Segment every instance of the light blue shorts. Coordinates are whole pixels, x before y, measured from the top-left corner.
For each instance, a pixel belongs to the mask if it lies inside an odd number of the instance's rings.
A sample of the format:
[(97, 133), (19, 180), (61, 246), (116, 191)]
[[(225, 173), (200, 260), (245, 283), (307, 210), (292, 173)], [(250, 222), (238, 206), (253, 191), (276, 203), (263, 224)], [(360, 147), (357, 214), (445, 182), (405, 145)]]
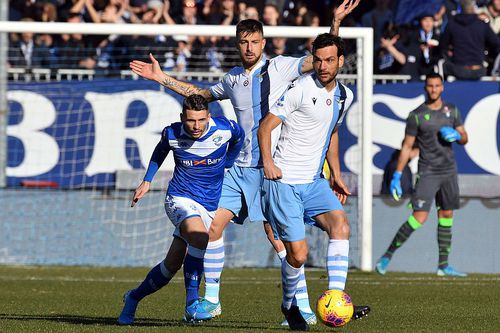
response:
[(269, 221), (272, 227), (275, 238), (291, 242), (305, 239), (305, 223), (319, 227), (312, 218), (318, 215), (329, 211), (338, 210), (343, 210), (341, 203), (331, 189), (327, 180), (322, 177), (312, 183), (306, 184), (288, 184), (270, 180), (264, 180), (262, 188), (262, 205), (265, 218)]
[(263, 221), (264, 217), (262, 213), (260, 194), (263, 177), (262, 168), (240, 167), (235, 165), (226, 172), (223, 183), (221, 196), (218, 207), (230, 210), (236, 216), (233, 222), (241, 224), (248, 218), (252, 222)]

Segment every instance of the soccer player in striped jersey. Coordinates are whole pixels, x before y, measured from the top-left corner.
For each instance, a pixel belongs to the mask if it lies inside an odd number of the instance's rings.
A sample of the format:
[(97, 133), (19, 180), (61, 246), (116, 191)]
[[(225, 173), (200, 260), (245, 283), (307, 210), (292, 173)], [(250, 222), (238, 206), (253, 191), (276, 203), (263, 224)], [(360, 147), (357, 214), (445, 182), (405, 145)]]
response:
[[(245, 143), (234, 167), (226, 174), (218, 209), (210, 230), (210, 241), (208, 245), (205, 259), (205, 277), (206, 287), (205, 298), (202, 303), (214, 316), (221, 314), (221, 307), (219, 297), (220, 283), (224, 260), (223, 230), (230, 221), (241, 223), (248, 218), (251, 221), (264, 221), (260, 204), (260, 188), (263, 177), (257, 134), (260, 121), (267, 113), (270, 105), (274, 104), (292, 82), (302, 74), (312, 71), (312, 56), (299, 58), (279, 56), (269, 60), (263, 57), (265, 42), (262, 23), (252, 19), (240, 21), (236, 28), (237, 46), (243, 67), (235, 67), (227, 73), (219, 83), (206, 90), (191, 84), (177, 80), (163, 73), (156, 59), (150, 54), (151, 64), (135, 60), (129, 65), (133, 72), (147, 79), (153, 80), (184, 96), (194, 93), (202, 94), (208, 101), (230, 99), (234, 109), (238, 122), (245, 132)], [(316, 322), (316, 317), (310, 307), (304, 273), (301, 272), (301, 287), (294, 300), (312, 325)], [(360, 1), (345, 0), (334, 12), (334, 19), (330, 33), (337, 35), (342, 19), (356, 8)], [(271, 229), (265, 222), (264, 227), (273, 246), (282, 261), (286, 254), (283, 244), (273, 238)]]
[[(307, 257), (308, 249), (305, 234), (305, 224), (312, 224), (327, 232), (329, 239), (327, 253), (328, 289), (344, 290), (348, 271), (349, 239), (350, 230), (348, 220), (342, 206), (350, 193), (340, 174), (338, 128), (341, 124), (353, 99), (353, 94), (350, 89), (336, 81), (336, 76), (344, 61), (344, 45), (340, 37), (325, 33), (318, 36), (313, 43), (313, 57), (314, 73), (302, 77), (295, 81), (272, 108), (261, 123), (258, 133), (258, 137), (263, 161), (264, 180), (262, 188), (262, 207), (266, 218), (271, 224), (275, 237), (283, 242), (286, 249), (286, 259), (281, 264), (283, 295), (282, 310), (292, 330), (309, 330), (308, 324), (298, 308), (292, 301), (296, 293), (300, 275)], [(281, 133), (273, 156), (271, 134), (274, 129), (281, 126)], [(325, 157), (332, 173), (329, 183), (322, 175)], [(357, 306), (356, 313), (366, 314), (370, 308), (366, 306)], [(338, 196), (332, 195), (331, 185)]]
[(164, 129), (161, 138), (152, 155), (144, 180), (136, 189), (132, 202), (132, 208), (149, 190), (151, 181), (169, 152), (173, 151), (175, 162), (174, 172), (166, 193), (165, 208), (168, 217), (175, 227), (174, 238), (167, 257), (149, 272), (144, 281), (136, 288), (127, 292), (124, 297), (125, 304), (118, 320), (119, 324), (128, 325), (133, 323), (138, 303), (146, 296), (155, 292), (167, 284), (184, 263), (186, 296), (185, 321), (202, 321), (211, 319), (212, 315), (201, 306), (198, 291), (203, 272), (203, 261), (208, 241), (208, 231), (218, 205), (224, 176), (224, 170), (232, 166), (244, 142), (244, 133), (241, 127), (234, 122), (223, 117), (211, 118), (206, 100), (203, 96), (194, 94), (184, 100), (181, 122), (174, 123)]

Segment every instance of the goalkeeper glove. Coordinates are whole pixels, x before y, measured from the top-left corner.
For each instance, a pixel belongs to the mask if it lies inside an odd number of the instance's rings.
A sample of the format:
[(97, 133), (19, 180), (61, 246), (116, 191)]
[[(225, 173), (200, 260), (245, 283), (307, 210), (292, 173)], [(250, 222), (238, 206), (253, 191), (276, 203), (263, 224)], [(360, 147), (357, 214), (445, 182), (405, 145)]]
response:
[(453, 128), (451, 127), (442, 127), (439, 132), (441, 136), (445, 141), (450, 142), (458, 141), (462, 138), (461, 137), (460, 133)]
[(402, 196), (401, 179), (402, 173), (398, 171), (394, 171), (392, 179), (390, 185), (390, 192), (395, 200), (398, 201), (400, 200)]

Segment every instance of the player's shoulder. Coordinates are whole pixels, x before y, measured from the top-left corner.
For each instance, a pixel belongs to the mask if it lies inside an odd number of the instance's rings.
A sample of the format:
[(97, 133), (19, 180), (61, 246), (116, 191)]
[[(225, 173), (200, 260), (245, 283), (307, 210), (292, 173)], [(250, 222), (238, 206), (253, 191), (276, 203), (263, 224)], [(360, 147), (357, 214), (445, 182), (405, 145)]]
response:
[(218, 116), (216, 117), (212, 117), (211, 119), (216, 126), (220, 129), (229, 129), (233, 127), (233, 122), (224, 116)]
[(339, 87), (338, 91), (341, 98), (345, 98), (351, 100), (352, 100), (354, 95), (352, 90), (346, 85), (338, 81), (337, 82)]
[(182, 123), (180, 122), (174, 122), (167, 126), (162, 130), (162, 135), (161, 133), (162, 138), (164, 138), (168, 140), (171, 140), (176, 138), (180, 135), (182, 127)]
[(311, 87), (316, 85), (315, 82), (314, 75), (313, 73), (309, 73), (301, 76), (292, 82), (292, 85), (295, 86), (302, 88), (306, 88)]

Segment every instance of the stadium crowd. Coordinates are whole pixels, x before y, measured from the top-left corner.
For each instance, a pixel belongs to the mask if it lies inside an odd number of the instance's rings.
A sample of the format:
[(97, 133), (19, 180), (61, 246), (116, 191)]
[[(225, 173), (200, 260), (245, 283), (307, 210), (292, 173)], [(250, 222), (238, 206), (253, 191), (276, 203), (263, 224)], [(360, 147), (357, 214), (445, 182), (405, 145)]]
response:
[[(419, 79), (428, 73), (437, 71), (461, 79), (475, 80), (487, 75), (496, 76), (500, 74), (500, 19), (500, 0), (377, 0), (362, 1), (357, 11), (343, 22), (343, 26), (360, 27), (374, 27), (374, 70), (376, 74), (408, 74), (414, 79)], [(154, 24), (193, 24), (234, 25), (243, 18), (257, 18), (267, 25), (318, 26), (330, 26), (333, 8), (342, 1), (330, 0), (303, 1), (297, 0), (9, 0), (9, 20), (19, 21)], [(223, 72), (240, 63), (234, 46), (234, 38), (196, 37), (177, 35), (172, 37), (160, 35), (155, 36), (95, 35), (67, 34), (56, 35), (24, 33), (20, 34), (11, 33), (8, 59), (10, 67), (33, 68), (44, 68), (93, 69), (106, 75), (111, 75), (121, 69), (127, 69), (130, 61), (134, 59), (145, 59), (150, 52), (156, 55), (164, 70), (180, 71), (200, 71)], [(268, 57), (279, 55), (302, 56), (310, 53), (312, 39), (273, 38), (268, 40), (265, 51)], [(351, 40), (346, 51), (355, 57), (355, 43)]]

